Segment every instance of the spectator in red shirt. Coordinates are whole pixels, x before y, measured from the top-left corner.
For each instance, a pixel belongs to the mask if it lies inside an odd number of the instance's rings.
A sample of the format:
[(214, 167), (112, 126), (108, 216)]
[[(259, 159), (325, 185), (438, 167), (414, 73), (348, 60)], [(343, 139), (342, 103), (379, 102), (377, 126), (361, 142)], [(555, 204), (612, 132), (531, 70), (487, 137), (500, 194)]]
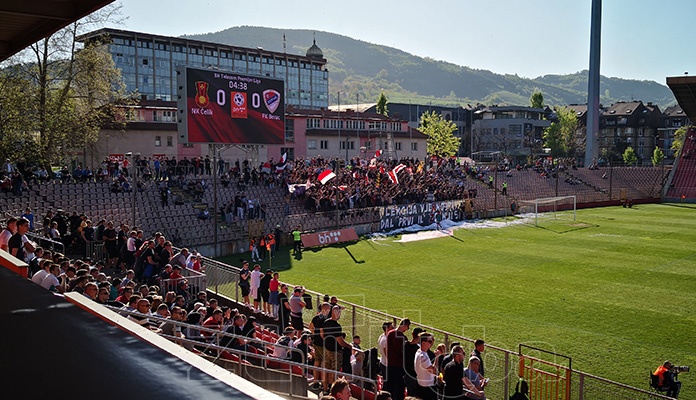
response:
[[(216, 309), (211, 316), (210, 316), (204, 321), (202, 325), (203, 327), (222, 331), (223, 321), (223, 313), (221, 309)], [(211, 338), (214, 333), (207, 331), (200, 331), (206, 338)]]

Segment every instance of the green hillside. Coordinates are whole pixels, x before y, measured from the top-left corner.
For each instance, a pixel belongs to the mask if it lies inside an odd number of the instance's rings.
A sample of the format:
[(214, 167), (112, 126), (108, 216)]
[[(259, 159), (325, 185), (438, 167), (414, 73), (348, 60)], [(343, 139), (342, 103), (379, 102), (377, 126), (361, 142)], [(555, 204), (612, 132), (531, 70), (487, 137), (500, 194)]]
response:
[[(267, 50), (283, 52), (283, 35), (286, 39), (286, 52), (294, 54), (304, 54), (314, 38), (328, 61), (327, 68), (330, 72), (330, 92), (341, 91), (347, 93), (346, 98), (353, 100), (359, 93), (361, 102), (376, 100), (382, 89), (392, 102), (410, 100), (414, 102), (440, 104), (471, 104), (528, 105), (530, 95), (537, 90), (542, 91), (547, 105), (563, 105), (586, 102), (587, 80), (587, 70), (567, 75), (548, 75), (530, 79), (512, 75), (504, 75), (413, 55), (391, 47), (370, 43), (331, 33), (302, 30), (242, 26), (227, 29), (219, 32), (187, 36), (188, 38), (254, 48), (261, 47)], [(600, 87), (601, 96), (600, 101), (606, 105), (619, 101), (640, 100), (657, 104), (662, 108), (677, 104), (669, 88), (656, 82), (632, 80), (602, 76)]]

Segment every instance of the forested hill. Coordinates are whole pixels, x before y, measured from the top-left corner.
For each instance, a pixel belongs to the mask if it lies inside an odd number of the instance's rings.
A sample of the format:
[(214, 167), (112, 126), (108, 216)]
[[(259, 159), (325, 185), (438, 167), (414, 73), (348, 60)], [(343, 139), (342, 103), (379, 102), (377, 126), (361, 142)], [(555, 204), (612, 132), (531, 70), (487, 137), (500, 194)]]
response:
[[(345, 92), (347, 99), (355, 99), (358, 92), (360, 96), (360, 102), (376, 101), (381, 90), (385, 91), (390, 101), (441, 104), (469, 104), (528, 105), (531, 94), (536, 90), (543, 93), (545, 103), (552, 106), (587, 102), (587, 70), (567, 75), (548, 75), (530, 79), (512, 75), (497, 74), (487, 70), (475, 69), (413, 55), (395, 48), (370, 43), (331, 33), (301, 30), (240, 26), (213, 33), (186, 36), (187, 38), (253, 48), (260, 47), (270, 51), (283, 52), (283, 35), (287, 53), (304, 55), (314, 39), (328, 61), (330, 93)], [(667, 86), (651, 81), (631, 80), (602, 76), (600, 85), (601, 103), (607, 105), (619, 101), (640, 100), (657, 104), (663, 109), (677, 103)], [(331, 103), (337, 102), (332, 94)]]

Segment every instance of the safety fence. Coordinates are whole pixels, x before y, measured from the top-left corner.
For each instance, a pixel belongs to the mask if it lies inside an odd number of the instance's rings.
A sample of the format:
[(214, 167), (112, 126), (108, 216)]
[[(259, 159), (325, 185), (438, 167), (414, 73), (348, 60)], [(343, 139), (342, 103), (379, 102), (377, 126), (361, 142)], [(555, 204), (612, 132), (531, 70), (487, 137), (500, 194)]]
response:
[[(514, 351), (487, 344), (484, 359), (486, 375), (490, 382), (485, 391), (488, 399), (505, 400), (513, 393), (520, 376), (529, 383), (531, 400), (615, 400), (670, 399), (658, 393), (633, 387), (573, 369), (569, 366), (547, 361), (539, 357), (522, 354), (521, 350)], [(396, 325), (403, 318), (347, 301), (341, 297), (340, 305), (344, 307), (340, 321), (346, 334), (359, 335), (364, 343), (376, 344), (379, 336), (382, 332), (382, 323), (389, 321)], [(239, 268), (204, 257), (201, 262), (205, 267), (208, 283), (208, 290), (236, 301), (241, 304), (241, 292), (238, 285)], [(448, 349), (453, 342), (458, 342), (466, 349), (472, 350), (475, 339), (452, 333), (412, 321), (412, 327), (418, 326), (434, 334), (437, 342), (443, 342)], [(320, 293), (305, 289), (305, 296), (311, 296), (313, 308), (303, 311), (303, 321), (309, 321), (315, 315), (324, 295)], [(278, 329), (278, 326), (266, 326), (271, 329)], [(286, 282), (290, 288), (294, 286)]]
[(65, 254), (65, 246), (62, 242), (51, 239), (41, 235), (36, 234), (31, 232), (27, 232), (26, 234), (28, 238), (34, 242), (40, 247), (44, 249), (48, 249), (54, 252)]
[[(125, 317), (131, 316), (138, 320), (147, 317), (149, 327), (162, 336), (188, 349), (268, 390), (286, 395), (291, 394), (296, 397), (307, 397), (309, 383), (316, 376), (337, 374), (333, 370), (308, 364), (302, 352), (296, 348), (257, 338), (264, 335), (265, 327), (259, 325), (254, 336), (241, 336), (226, 332), (226, 326), (221, 330), (183, 322), (153, 314), (146, 316), (136, 311), (104, 305), (109, 309)], [(377, 381), (364, 376), (341, 373), (351, 384), (351, 391), (354, 398), (365, 400), (374, 392), (362, 388), (377, 388)], [(280, 358), (272, 356), (275, 348), (282, 348), (289, 356), (295, 353), (303, 362), (292, 361), (288, 358)], [(170, 324), (178, 329), (171, 329), (176, 335), (166, 335), (160, 328), (165, 324)], [(245, 345), (236, 348), (222, 345), (227, 341), (238, 340)], [(176, 331), (189, 333), (189, 337), (177, 335)], [(207, 338), (202, 338), (198, 333), (206, 334)], [(268, 373), (259, 373), (259, 369)]]

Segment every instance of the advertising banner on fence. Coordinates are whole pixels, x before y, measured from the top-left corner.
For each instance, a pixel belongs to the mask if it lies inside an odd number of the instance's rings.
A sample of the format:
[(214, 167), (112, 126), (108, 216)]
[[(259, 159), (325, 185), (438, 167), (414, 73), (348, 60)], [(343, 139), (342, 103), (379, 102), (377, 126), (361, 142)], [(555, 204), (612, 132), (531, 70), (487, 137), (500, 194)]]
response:
[(312, 247), (318, 247), (354, 241), (358, 241), (359, 239), (357, 234), (353, 228), (348, 228), (346, 229), (334, 230), (308, 234), (303, 234), (301, 237), (303, 246), (307, 248)]
[(452, 201), (448, 201), (429, 203), (423, 203), (387, 206), (381, 209), (380, 227), (380, 231), (385, 231), (404, 228), (414, 225), (418, 225), (425, 226), (445, 219), (458, 220), (462, 218), (460, 207), (462, 200), (456, 200)]

